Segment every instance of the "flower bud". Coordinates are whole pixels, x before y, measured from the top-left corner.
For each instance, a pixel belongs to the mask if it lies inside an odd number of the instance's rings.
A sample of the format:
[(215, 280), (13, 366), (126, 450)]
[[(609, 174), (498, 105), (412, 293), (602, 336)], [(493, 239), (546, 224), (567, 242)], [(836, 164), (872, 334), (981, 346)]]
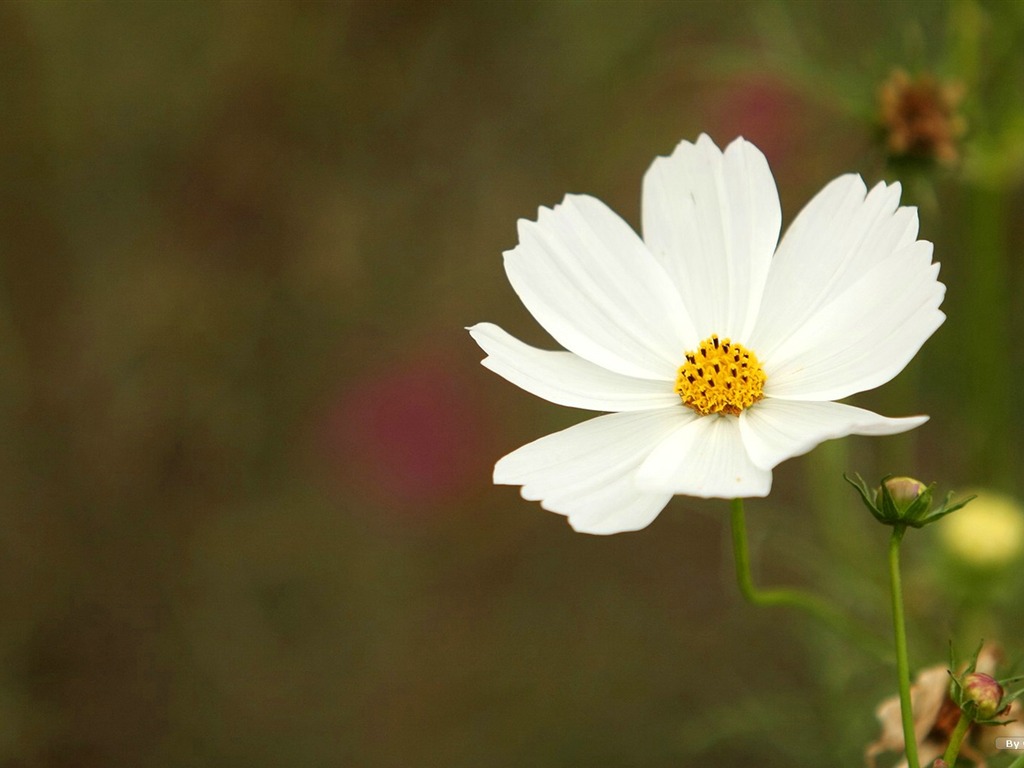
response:
[(976, 719), (987, 720), (996, 716), (1000, 711), (1005, 691), (1000, 684), (988, 674), (976, 672), (972, 672), (964, 676), (961, 682), (963, 693), (967, 701), (973, 702), (976, 707)]
[(899, 510), (906, 510), (927, 490), (927, 486), (920, 481), (909, 477), (894, 477), (883, 481), (885, 487)]
[(887, 519), (913, 525), (929, 514), (932, 506), (932, 486), (928, 486), (917, 479), (905, 476), (884, 478), (876, 493), (876, 502)]
[(952, 492), (948, 493), (945, 499), (933, 507), (933, 495), (935, 484), (926, 485), (920, 481), (909, 477), (886, 477), (872, 490), (859, 475), (849, 476), (844, 473), (843, 478), (858, 491), (865, 505), (878, 521), (887, 525), (904, 528), (908, 527), (921, 528), (961, 508), (975, 497), (970, 497), (952, 504)]

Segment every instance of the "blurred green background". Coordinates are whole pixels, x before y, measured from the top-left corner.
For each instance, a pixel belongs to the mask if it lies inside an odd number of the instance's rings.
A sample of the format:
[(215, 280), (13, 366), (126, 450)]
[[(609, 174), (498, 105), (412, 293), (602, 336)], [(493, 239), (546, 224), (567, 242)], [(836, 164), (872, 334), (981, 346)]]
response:
[[(943, 265), (948, 321), (898, 381), (853, 401), (891, 415), (930, 412), (933, 421), (910, 436), (829, 444), (779, 467), (772, 496), (747, 505), (759, 583), (804, 585), (830, 595), (884, 637), (888, 619), (884, 577), (886, 536), (841, 481), (841, 472), (914, 474), (956, 489), (982, 485), (1020, 492), (1020, 314), (1024, 133), (1024, 4), (1012, 2), (312, 2), (2, 2), (0, 17), (0, 767), (77, 766), (730, 766), (857, 765), (877, 730), (873, 707), (896, 688), (892, 670), (799, 615), (744, 606), (732, 581), (725, 503), (676, 498), (648, 530), (607, 538), (583, 536), (489, 477), (495, 459), (533, 438), (590, 416), (537, 401), (483, 369), (464, 326), (487, 319), (540, 346), (552, 346), (505, 282), (500, 253), (516, 244), (515, 222), (571, 192), (593, 193), (638, 226), (640, 178), (653, 158), (705, 130), (722, 146), (742, 134), (765, 151), (777, 178), (786, 222), (830, 178), (856, 170), (870, 183), (901, 178)], [(928, 533), (906, 539), (912, 663), (942, 663), (950, 637), (972, 647), (979, 632), (1024, 651), (1020, 566), (973, 576), (951, 569)], [(878, 88), (897, 66), (964, 85), (962, 162), (951, 166), (892, 163), (879, 128)]]

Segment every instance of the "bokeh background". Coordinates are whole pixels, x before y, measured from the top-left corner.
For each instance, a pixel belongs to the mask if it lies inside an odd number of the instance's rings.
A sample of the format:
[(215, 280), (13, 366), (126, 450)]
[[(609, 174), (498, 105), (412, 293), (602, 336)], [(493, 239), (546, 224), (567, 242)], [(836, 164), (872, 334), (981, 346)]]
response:
[[(896, 688), (891, 668), (802, 616), (743, 605), (732, 579), (725, 503), (676, 498), (648, 530), (607, 538), (574, 535), (562, 519), (489, 482), (494, 460), (525, 442), (589, 416), (535, 400), (484, 370), (464, 326), (487, 319), (540, 346), (552, 346), (507, 286), (500, 253), (516, 244), (515, 222), (572, 191), (597, 195), (638, 226), (640, 178), (653, 158), (705, 130), (723, 145), (740, 134), (762, 147), (777, 177), (786, 223), (828, 179), (855, 170), (869, 181), (902, 179), (948, 284), (947, 322), (897, 381), (853, 401), (894, 416), (926, 411), (933, 420), (911, 436), (828, 444), (779, 468), (772, 496), (747, 505), (758, 582), (802, 585), (828, 595), (881, 636), (886, 636), (885, 536), (841, 479), (842, 472), (915, 474), (946, 489), (1020, 490), (1021, 256), (1024, 252), (1024, 5), (1013, 2), (537, 2), (241, 2), (75, 2), (8, 0), (0, 4), (0, 767), (124, 766), (446, 766), (856, 766), (878, 731), (873, 708)], [(943, 662), (950, 638), (969, 648), (983, 635), (1021, 654), (1024, 623), (1019, 547), (997, 566), (962, 563), (929, 531), (908, 535), (905, 551), (914, 666)], [(878, 93), (896, 68), (958, 88), (954, 160), (896, 159), (887, 143)]]

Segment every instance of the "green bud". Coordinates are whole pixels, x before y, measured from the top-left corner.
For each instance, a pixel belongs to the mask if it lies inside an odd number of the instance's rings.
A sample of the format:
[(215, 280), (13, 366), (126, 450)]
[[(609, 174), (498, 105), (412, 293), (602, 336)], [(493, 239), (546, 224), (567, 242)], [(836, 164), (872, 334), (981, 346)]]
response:
[(892, 477), (882, 483), (888, 491), (898, 509), (906, 510), (924, 494), (928, 489), (921, 481), (908, 477)]
[(927, 485), (913, 478), (886, 476), (876, 489), (870, 489), (858, 474), (852, 478), (844, 473), (844, 479), (858, 491), (864, 503), (878, 521), (886, 525), (921, 528), (962, 507), (975, 497), (973, 496), (951, 505), (952, 492), (934, 509), (932, 503), (935, 484)]

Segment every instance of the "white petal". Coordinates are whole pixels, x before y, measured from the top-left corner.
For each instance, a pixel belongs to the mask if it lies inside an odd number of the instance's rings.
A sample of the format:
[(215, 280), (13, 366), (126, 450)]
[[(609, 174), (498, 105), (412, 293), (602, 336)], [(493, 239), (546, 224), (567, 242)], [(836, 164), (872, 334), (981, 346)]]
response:
[(705, 134), (694, 144), (682, 141), (671, 156), (656, 159), (644, 177), (643, 191), (643, 230), (645, 242), (672, 277), (694, 322), (700, 340), (714, 333), (746, 343), (757, 314), (781, 224), (781, 210), (774, 180), (762, 152), (741, 138), (733, 141), (723, 154)]
[(739, 429), (748, 452), (755, 465), (769, 470), (786, 459), (806, 453), (824, 441), (853, 434), (880, 436), (901, 433), (919, 426), (928, 420), (927, 416), (888, 418), (861, 408), (834, 402), (798, 402), (766, 398), (743, 412), (739, 418)]
[(877, 386), (896, 376), (945, 318), (939, 310), (945, 287), (937, 281), (938, 266), (931, 263), (931, 243), (916, 241), (917, 215), (913, 208), (897, 208), (900, 186), (879, 184), (867, 196), (861, 178), (850, 175), (834, 180), (807, 205), (783, 239), (771, 269), (758, 322), (750, 342), (768, 374), (766, 395), (798, 399), (833, 400)]
[(633, 378), (609, 371), (585, 360), (570, 352), (541, 350), (523, 343), (493, 324), (481, 323), (469, 328), (471, 335), (489, 356), (481, 362), (484, 366), (521, 388), (548, 401), (571, 407), (610, 412), (658, 409), (678, 405), (680, 401), (673, 388), (674, 382)]
[(684, 305), (668, 276), (633, 230), (599, 200), (587, 196), (569, 195), (554, 210), (541, 208), (537, 222), (519, 220), (519, 246), (505, 253), (506, 272), (519, 297), (541, 325), (567, 349), (601, 367), (629, 376), (662, 380), (673, 377), (687, 345), (696, 338)]
[[(868, 193), (863, 181), (858, 175), (848, 174), (831, 181), (801, 211), (783, 237), (771, 267), (759, 325), (765, 322), (781, 322), (783, 326), (799, 327), (799, 310), (809, 315), (843, 288), (850, 279), (889, 257), (893, 251), (914, 241), (917, 235), (917, 211), (911, 207), (898, 207), (901, 188), (898, 183), (888, 186), (880, 182)], [(799, 306), (793, 307), (785, 299), (794, 294), (801, 299)]]
[(637, 474), (637, 481), (640, 487), (654, 492), (661, 491), (710, 498), (762, 497), (768, 495), (771, 487), (771, 472), (756, 466), (751, 460), (743, 444), (737, 418), (730, 416), (708, 416), (699, 418), (678, 428), (658, 445), (642, 464)]
[(639, 530), (648, 526), (664, 508), (671, 498), (671, 494), (657, 494), (639, 493), (636, 486), (634, 473), (630, 472), (611, 479), (604, 486), (579, 489), (570, 496), (552, 498), (542, 502), (542, 507), (565, 514), (570, 525), (576, 532), (603, 535)]
[(791, 399), (824, 400), (838, 399), (879, 386), (898, 374), (946, 318), (938, 308), (944, 296), (945, 286), (937, 281), (938, 265), (930, 263), (931, 244), (919, 241), (900, 248), (895, 258), (874, 267), (806, 321), (805, 325), (789, 337), (764, 364), (768, 379), (765, 391), (768, 396)]
[(879, 184), (868, 194), (862, 178), (850, 173), (833, 180), (807, 204), (784, 235), (772, 263), (755, 331), (750, 341), (762, 359), (770, 358), (778, 345), (806, 324), (808, 319), (842, 293), (859, 277), (876, 265), (890, 259), (896, 251), (915, 240), (917, 232), (917, 209), (898, 206), (900, 186)]
[(494, 483), (522, 486), (523, 498), (542, 501), (542, 508), (565, 515), (576, 530), (593, 533), (612, 533), (643, 528), (653, 520), (669, 500), (671, 493), (666, 491), (651, 492), (639, 490), (634, 481), (636, 469), (654, 446), (682, 422), (696, 418), (692, 411), (680, 405), (666, 410), (607, 414), (541, 438), (518, 449), (497, 462), (494, 473)]

